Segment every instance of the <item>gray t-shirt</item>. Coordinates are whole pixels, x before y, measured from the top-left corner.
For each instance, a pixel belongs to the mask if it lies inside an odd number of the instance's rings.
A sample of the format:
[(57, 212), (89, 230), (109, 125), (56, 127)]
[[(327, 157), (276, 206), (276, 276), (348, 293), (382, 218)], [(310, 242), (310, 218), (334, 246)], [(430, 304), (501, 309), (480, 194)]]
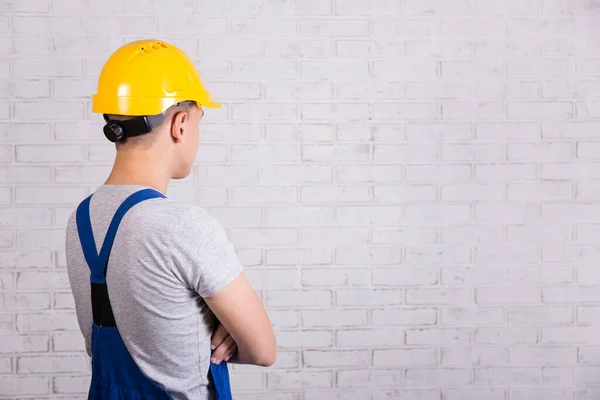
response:
[[(208, 387), (208, 374), (210, 359), (210, 341), (215, 317), (202, 299), (217, 292), (242, 272), (242, 267), (221, 225), (205, 211), (197, 207), (179, 203), (169, 199), (149, 199), (135, 206), (127, 213), (120, 224), (110, 256), (107, 273), (108, 291), (117, 326), (124, 342), (134, 361), (149, 378), (165, 386), (174, 399), (211, 399), (213, 395)], [(74, 298), (79, 325), (85, 339), (87, 353), (91, 356), (92, 311), (91, 307), (90, 270), (83, 258), (74, 212), (68, 223), (66, 242), (67, 269)], [(97, 248), (101, 247), (106, 232), (116, 210), (129, 195), (144, 188), (140, 186), (102, 185), (93, 195), (90, 205), (91, 222)]]

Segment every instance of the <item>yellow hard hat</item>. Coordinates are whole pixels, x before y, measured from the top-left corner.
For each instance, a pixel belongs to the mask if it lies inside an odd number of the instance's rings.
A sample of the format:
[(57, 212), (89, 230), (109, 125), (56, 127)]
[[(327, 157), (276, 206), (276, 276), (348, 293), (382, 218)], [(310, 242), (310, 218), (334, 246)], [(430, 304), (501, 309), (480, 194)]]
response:
[(197, 70), (189, 56), (180, 49), (173, 45), (159, 40), (138, 40), (126, 44), (116, 50), (109, 58), (104, 65), (98, 81), (97, 92), (92, 98), (92, 109), (94, 113), (125, 115), (130, 116), (148, 116), (161, 114), (170, 107), (184, 101), (195, 101), (199, 106), (209, 108), (220, 108), (221, 105), (213, 101), (210, 94), (206, 89)]

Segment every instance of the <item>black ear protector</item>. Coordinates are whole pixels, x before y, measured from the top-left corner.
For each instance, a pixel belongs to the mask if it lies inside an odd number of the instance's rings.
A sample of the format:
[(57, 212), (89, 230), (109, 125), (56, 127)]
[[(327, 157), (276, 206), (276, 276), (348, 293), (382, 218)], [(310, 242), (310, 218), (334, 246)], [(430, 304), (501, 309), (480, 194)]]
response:
[(109, 122), (104, 126), (103, 130), (105, 137), (110, 141), (114, 143), (123, 140), (125, 135), (122, 127), (116, 122)]

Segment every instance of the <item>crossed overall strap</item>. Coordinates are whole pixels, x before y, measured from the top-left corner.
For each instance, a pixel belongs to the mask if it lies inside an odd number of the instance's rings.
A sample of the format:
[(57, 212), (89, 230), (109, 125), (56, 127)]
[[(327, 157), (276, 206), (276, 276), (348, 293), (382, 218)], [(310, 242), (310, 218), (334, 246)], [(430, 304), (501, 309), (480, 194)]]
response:
[(92, 300), (93, 322), (99, 326), (116, 326), (107, 292), (106, 279), (108, 261), (118, 228), (123, 218), (130, 209), (141, 202), (155, 198), (166, 198), (163, 194), (153, 189), (143, 189), (129, 196), (118, 208), (109, 226), (99, 253), (98, 254), (91, 224), (90, 213), (90, 205), (91, 195), (78, 206), (76, 217), (78, 232), (84, 256), (91, 272)]

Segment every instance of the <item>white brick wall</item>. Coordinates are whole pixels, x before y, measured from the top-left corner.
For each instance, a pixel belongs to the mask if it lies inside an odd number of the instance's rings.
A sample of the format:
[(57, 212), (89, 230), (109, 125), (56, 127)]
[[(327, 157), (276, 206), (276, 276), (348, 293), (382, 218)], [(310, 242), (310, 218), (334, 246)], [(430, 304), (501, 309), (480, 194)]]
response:
[(123, 1), (26, 0), (0, 2), (0, 399), (85, 399), (89, 373), (64, 267), (64, 228), (72, 207), (104, 179), (115, 153), (101, 133), (101, 118), (90, 111), (90, 100), (101, 65), (118, 44), (142, 37), (157, 37), (178, 44), (195, 59), (215, 97), (225, 103), (224, 109), (208, 111), (202, 126), (202, 142), (192, 176), (171, 186), (170, 196), (204, 206), (225, 224), (251, 279), (260, 292), (276, 328), (279, 347), (278, 363), (270, 370), (235, 366), (232, 379), (239, 400), (475, 400), (588, 400), (600, 398), (600, 275), (598, 269), (600, 218), (600, 83), (600, 2), (593, 0), (157, 0)]

